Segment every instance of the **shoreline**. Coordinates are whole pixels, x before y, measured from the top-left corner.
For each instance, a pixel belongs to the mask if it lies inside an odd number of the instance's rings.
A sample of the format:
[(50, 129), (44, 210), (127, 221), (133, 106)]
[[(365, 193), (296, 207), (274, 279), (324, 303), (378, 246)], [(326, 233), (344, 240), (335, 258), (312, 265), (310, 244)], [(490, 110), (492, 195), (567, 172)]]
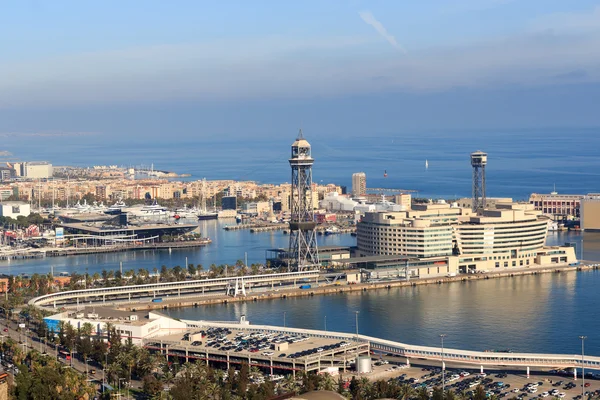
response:
[[(175, 308), (198, 307), (206, 305), (251, 302), (266, 300), (283, 299), (290, 297), (306, 297), (322, 295), (340, 294), (350, 292), (357, 292), (415, 286), (484, 280), (553, 273), (565, 273), (587, 271), (600, 269), (600, 265), (585, 265), (573, 266), (563, 265), (549, 266), (498, 272), (491, 272), (479, 274), (464, 274), (453, 277), (443, 277), (416, 279), (409, 281), (395, 281), (366, 283), (347, 285), (334, 285), (311, 288), (310, 290), (296, 288), (285, 290), (278, 290), (256, 293), (249, 292), (246, 296), (234, 297), (224, 295), (207, 298), (201, 297), (172, 300), (165, 297), (161, 303), (130, 304), (124, 305), (114, 304), (115, 309), (129, 311), (155, 310)], [(596, 263), (592, 261), (585, 261), (589, 263)]]

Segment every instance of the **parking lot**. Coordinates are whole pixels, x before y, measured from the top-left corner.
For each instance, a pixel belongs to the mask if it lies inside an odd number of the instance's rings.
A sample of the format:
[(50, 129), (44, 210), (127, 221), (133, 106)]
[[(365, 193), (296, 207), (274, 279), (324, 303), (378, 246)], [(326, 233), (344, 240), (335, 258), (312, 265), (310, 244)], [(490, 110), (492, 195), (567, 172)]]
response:
[(251, 332), (243, 330), (234, 330), (226, 328), (210, 328), (186, 333), (161, 337), (161, 341), (169, 343), (169, 348), (178, 350), (185, 349), (189, 353), (198, 353), (221, 354), (225, 353), (230, 357), (260, 359), (274, 359), (280, 362), (285, 361), (291, 363), (317, 359), (338, 360), (353, 360), (358, 353), (367, 353), (367, 344), (337, 339), (318, 338), (301, 335), (267, 332)]
[[(524, 373), (517, 373), (506, 371), (493, 371), (482, 374), (474, 370), (452, 369), (447, 368), (445, 374), (445, 388), (471, 397), (477, 386), (482, 385), (488, 396), (494, 395), (499, 398), (537, 399), (548, 398), (581, 399), (582, 380), (573, 381), (573, 374), (532, 373), (529, 378)], [(371, 380), (386, 379), (396, 379), (401, 383), (406, 383), (417, 389), (424, 387), (431, 391), (436, 387), (442, 387), (442, 375), (440, 367), (406, 367), (404, 359), (387, 363), (386, 360), (373, 358), (373, 373), (363, 375)], [(585, 398), (589, 396), (600, 397), (600, 381), (587, 375), (584, 388)], [(350, 377), (353, 373), (347, 373), (344, 377)]]

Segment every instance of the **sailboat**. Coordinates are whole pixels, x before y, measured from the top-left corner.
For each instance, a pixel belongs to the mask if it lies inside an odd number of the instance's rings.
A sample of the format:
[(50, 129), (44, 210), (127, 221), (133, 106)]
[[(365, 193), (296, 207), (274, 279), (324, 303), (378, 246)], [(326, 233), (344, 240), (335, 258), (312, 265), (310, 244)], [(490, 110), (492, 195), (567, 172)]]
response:
[(428, 162), (428, 160), (426, 160), (425, 163), (425, 168), (427, 169), (429, 165)]

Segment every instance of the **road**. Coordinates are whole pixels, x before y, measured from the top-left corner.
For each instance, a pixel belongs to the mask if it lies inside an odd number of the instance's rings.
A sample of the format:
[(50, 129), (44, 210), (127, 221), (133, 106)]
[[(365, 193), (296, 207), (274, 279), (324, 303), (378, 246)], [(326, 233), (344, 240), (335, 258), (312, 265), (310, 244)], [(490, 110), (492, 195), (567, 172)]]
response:
[[(13, 321), (9, 321), (3, 318), (1, 318), (0, 323), (2, 330), (0, 338), (3, 343), (9, 337), (18, 343), (24, 348), (37, 350), (41, 353), (47, 353), (58, 358), (56, 347), (52, 344), (46, 345), (32, 332), (26, 329), (22, 329), (20, 333), (18, 330), (18, 323)], [(89, 381), (96, 381), (98, 385), (98, 390), (101, 390), (101, 384), (103, 381), (103, 371), (102, 366), (93, 362), (88, 365), (74, 356), (68, 361), (60, 358), (59, 361), (86, 376)], [(131, 387), (137, 389), (142, 389), (142, 382), (138, 380), (131, 380)], [(95, 369), (95, 374), (89, 373)]]

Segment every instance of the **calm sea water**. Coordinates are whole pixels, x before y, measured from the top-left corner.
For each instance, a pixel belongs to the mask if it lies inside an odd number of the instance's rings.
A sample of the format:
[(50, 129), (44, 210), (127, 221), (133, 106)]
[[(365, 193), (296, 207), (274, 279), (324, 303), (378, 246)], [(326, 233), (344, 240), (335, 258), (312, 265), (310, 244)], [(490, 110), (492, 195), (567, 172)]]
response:
[[(366, 131), (364, 136), (332, 138), (321, 132), (311, 132), (307, 128), (304, 135), (311, 143), (315, 160), (314, 181), (350, 186), (352, 172), (364, 171), (367, 175), (367, 186), (373, 188), (381, 187), (418, 190), (422, 197), (444, 197), (471, 196), (471, 172), (469, 154), (477, 149), (488, 152), (487, 182), (488, 196), (524, 199), (532, 192), (550, 193), (555, 183), (558, 191), (564, 193), (583, 193), (599, 191), (600, 173), (600, 160), (597, 156), (597, 150), (600, 146), (600, 134), (594, 129), (513, 130), (509, 131), (486, 130), (381, 134)], [(117, 144), (100, 136), (68, 137), (40, 137), (32, 142), (10, 137), (3, 141), (2, 147), (22, 159), (48, 160), (57, 165), (151, 165), (158, 169), (192, 174), (193, 178), (253, 180), (266, 183), (280, 183), (290, 180), (289, 158), (291, 144), (295, 138), (296, 131), (273, 133), (271, 140), (251, 138), (235, 141), (217, 138), (180, 141), (174, 131), (161, 140), (145, 140), (122, 138)], [(429, 161), (429, 168), (425, 170), (425, 160)], [(388, 178), (382, 177), (387, 169)]]
[[(100, 272), (104, 269), (119, 270), (121, 262), (125, 271), (131, 269), (145, 268), (151, 271), (164, 265), (169, 267), (186, 265), (186, 258), (188, 263), (202, 264), (206, 270), (212, 264), (235, 264), (237, 260), (244, 260), (247, 256), (248, 264), (265, 262), (266, 250), (274, 248), (287, 248), (289, 244), (289, 235), (284, 235), (281, 231), (258, 233), (252, 233), (248, 230), (226, 231), (222, 229), (227, 225), (235, 224), (235, 220), (213, 220), (209, 221), (200, 221), (199, 225), (202, 235), (210, 237), (212, 241), (210, 245), (198, 248), (186, 249), (134, 251), (119, 253), (98, 254), (68, 257), (58, 257), (33, 260), (24, 260), (0, 261), (0, 271), (4, 273), (19, 274), (48, 273), (53, 269), (54, 273), (63, 272), (91, 273)], [(317, 235), (317, 242), (318, 246), (349, 246), (356, 245), (356, 239), (348, 234), (338, 235)]]
[[(600, 355), (599, 271), (595, 271), (389, 290), (278, 301), (228, 305), (169, 311), (174, 316), (193, 319), (235, 319), (244, 313), (254, 323), (282, 324), (284, 311), (289, 327), (324, 328), (326, 318), (328, 330), (355, 331), (354, 311), (359, 310), (359, 328), (362, 333), (416, 344), (437, 345), (439, 333), (447, 333), (446, 346), (474, 349), (510, 349), (526, 351), (577, 353), (581, 350), (578, 335), (587, 335), (586, 353)], [(487, 195), (527, 199), (531, 192), (550, 192), (554, 185), (562, 193), (600, 192), (600, 160), (597, 156), (600, 137), (594, 130), (579, 129), (510, 131), (426, 132), (382, 135), (368, 132), (363, 136), (331, 139), (319, 132), (312, 133), (307, 129), (305, 135), (312, 145), (315, 159), (314, 180), (350, 186), (351, 173), (366, 171), (368, 186), (418, 190), (421, 197), (469, 197), (471, 192), (470, 151), (481, 150), (488, 152)], [(47, 160), (57, 165), (119, 164), (124, 165), (154, 164), (154, 168), (192, 174), (193, 178), (253, 180), (268, 183), (289, 181), (289, 147), (297, 132), (275, 133), (272, 140), (246, 140), (235, 142), (217, 139), (179, 142), (176, 132), (163, 140), (144, 141), (123, 139), (119, 144), (94, 136), (78, 138), (40, 138), (28, 143), (9, 137), (2, 148), (23, 159)], [(116, 269), (122, 261), (124, 269), (184, 265), (185, 261), (203, 265), (233, 263), (247, 254), (249, 263), (262, 262), (266, 248), (287, 246), (288, 237), (279, 232), (252, 234), (247, 231), (224, 232), (220, 222), (206, 221), (201, 224), (201, 231), (213, 239), (213, 245), (195, 250), (136, 252), (2, 263), (0, 267), (6, 273), (46, 273), (53, 266), (55, 271), (99, 272), (103, 269)], [(559, 233), (550, 235), (548, 244), (584, 241), (585, 259), (600, 260), (600, 234)], [(320, 245), (352, 245), (356, 240), (347, 234), (319, 238)], [(382, 177), (385, 169), (389, 178)]]
[(355, 332), (355, 311), (359, 311), (359, 331), (363, 334), (419, 345), (439, 345), (439, 334), (446, 333), (445, 346), (475, 350), (496, 349), (511, 349), (515, 351), (577, 354), (582, 348), (578, 335), (587, 335), (586, 353), (600, 357), (600, 321), (597, 311), (600, 305), (597, 289), (600, 284), (600, 271), (573, 273), (549, 274), (443, 285), (434, 285), (321, 296), (210, 306), (206, 307), (168, 310), (169, 315), (178, 318), (216, 320), (236, 320), (243, 314), (253, 323), (283, 325), (284, 311), (287, 327), (326, 329), (347, 332)]

